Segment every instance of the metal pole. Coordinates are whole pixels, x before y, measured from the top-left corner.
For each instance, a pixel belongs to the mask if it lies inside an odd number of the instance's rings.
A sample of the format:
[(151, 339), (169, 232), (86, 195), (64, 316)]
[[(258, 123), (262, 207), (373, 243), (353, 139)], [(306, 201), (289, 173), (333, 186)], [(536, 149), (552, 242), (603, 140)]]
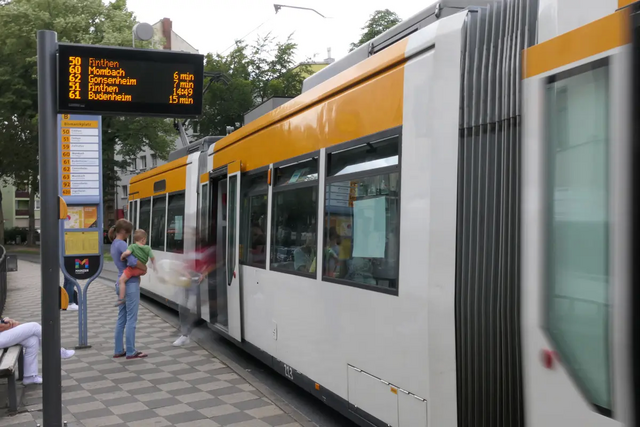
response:
[(83, 346), (83, 340), (85, 335), (84, 332), (84, 326), (83, 319), (84, 321), (83, 308), (82, 300), (83, 302), (83, 295), (82, 288), (78, 282), (74, 280), (75, 288), (77, 292), (78, 296), (78, 327), (79, 331), (78, 340), (78, 344), (75, 349), (85, 348)]
[(43, 391), (43, 417), (46, 427), (57, 427), (62, 426), (60, 335), (60, 312), (57, 304), (59, 291), (59, 229), (58, 170), (56, 76), (57, 33), (47, 30), (38, 30), (37, 35), (39, 151), (39, 159), (41, 211), (41, 291)]
[(83, 337), (82, 348), (91, 348), (91, 345), (88, 344), (88, 312), (87, 301), (88, 291), (89, 285), (93, 282), (93, 278), (87, 281), (84, 287), (82, 303), (83, 307), (82, 314), (83, 312)]
[(178, 128), (181, 142), (184, 148), (185, 147), (189, 145), (190, 145), (186, 132), (180, 120), (178, 120)]

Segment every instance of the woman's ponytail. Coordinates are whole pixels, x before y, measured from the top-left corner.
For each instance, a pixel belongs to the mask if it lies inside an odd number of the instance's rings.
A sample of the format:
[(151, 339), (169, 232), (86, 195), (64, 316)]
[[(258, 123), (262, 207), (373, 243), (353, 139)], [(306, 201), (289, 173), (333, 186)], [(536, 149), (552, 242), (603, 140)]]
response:
[(132, 223), (125, 219), (119, 219), (113, 227), (111, 227), (108, 233), (108, 236), (111, 241), (115, 240), (116, 236), (122, 232), (124, 232), (128, 235), (132, 234), (133, 228)]
[(109, 229), (108, 233), (108, 237), (111, 242), (113, 242), (113, 240), (115, 240), (116, 235), (115, 226), (113, 226)]

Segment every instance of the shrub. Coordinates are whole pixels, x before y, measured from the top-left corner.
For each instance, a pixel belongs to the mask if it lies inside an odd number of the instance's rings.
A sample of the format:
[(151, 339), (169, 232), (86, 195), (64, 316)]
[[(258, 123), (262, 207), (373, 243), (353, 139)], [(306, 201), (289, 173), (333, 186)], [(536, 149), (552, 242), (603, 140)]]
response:
[(17, 244), (18, 235), (22, 244), (26, 243), (27, 239), (28, 231), (29, 230), (25, 228), (16, 227), (9, 229), (5, 229), (5, 243), (12, 243)]

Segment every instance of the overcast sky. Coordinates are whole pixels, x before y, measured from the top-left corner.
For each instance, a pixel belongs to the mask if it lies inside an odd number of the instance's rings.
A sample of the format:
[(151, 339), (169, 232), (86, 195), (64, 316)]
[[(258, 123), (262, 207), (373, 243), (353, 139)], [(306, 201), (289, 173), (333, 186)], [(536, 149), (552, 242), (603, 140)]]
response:
[[(327, 57), (327, 48), (332, 48), (332, 57), (339, 58), (347, 54), (351, 42), (357, 41), (363, 25), (373, 11), (388, 8), (397, 13), (402, 19), (406, 19), (435, 2), (434, 0), (173, 0), (128, 0), (128, 9), (134, 12), (139, 22), (146, 22), (153, 24), (163, 18), (170, 18), (173, 23), (173, 30), (202, 53), (217, 52), (222, 53), (233, 45), (234, 40), (242, 38), (261, 24), (260, 28), (249, 35), (246, 40), (252, 43), (258, 34), (264, 35), (269, 32), (283, 40), (291, 33), (299, 46), (298, 61), (310, 58), (320, 61)], [(273, 3), (314, 8), (327, 17), (326, 19), (312, 12), (284, 8), (276, 15), (273, 7)]]

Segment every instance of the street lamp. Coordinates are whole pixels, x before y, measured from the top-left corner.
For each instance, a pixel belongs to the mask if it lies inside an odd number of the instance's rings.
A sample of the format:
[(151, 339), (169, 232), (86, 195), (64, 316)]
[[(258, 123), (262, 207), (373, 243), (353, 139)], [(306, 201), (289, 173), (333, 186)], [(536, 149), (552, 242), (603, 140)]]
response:
[(135, 39), (142, 41), (147, 41), (152, 39), (154, 35), (154, 29), (150, 24), (146, 23), (137, 23), (132, 30), (132, 44), (135, 49)]
[(312, 8), (303, 7), (286, 5), (278, 4), (274, 4), (275, 13), (277, 14), (282, 8), (288, 8), (304, 10), (312, 11), (324, 18), (326, 18), (326, 16), (325, 16), (316, 10)]

